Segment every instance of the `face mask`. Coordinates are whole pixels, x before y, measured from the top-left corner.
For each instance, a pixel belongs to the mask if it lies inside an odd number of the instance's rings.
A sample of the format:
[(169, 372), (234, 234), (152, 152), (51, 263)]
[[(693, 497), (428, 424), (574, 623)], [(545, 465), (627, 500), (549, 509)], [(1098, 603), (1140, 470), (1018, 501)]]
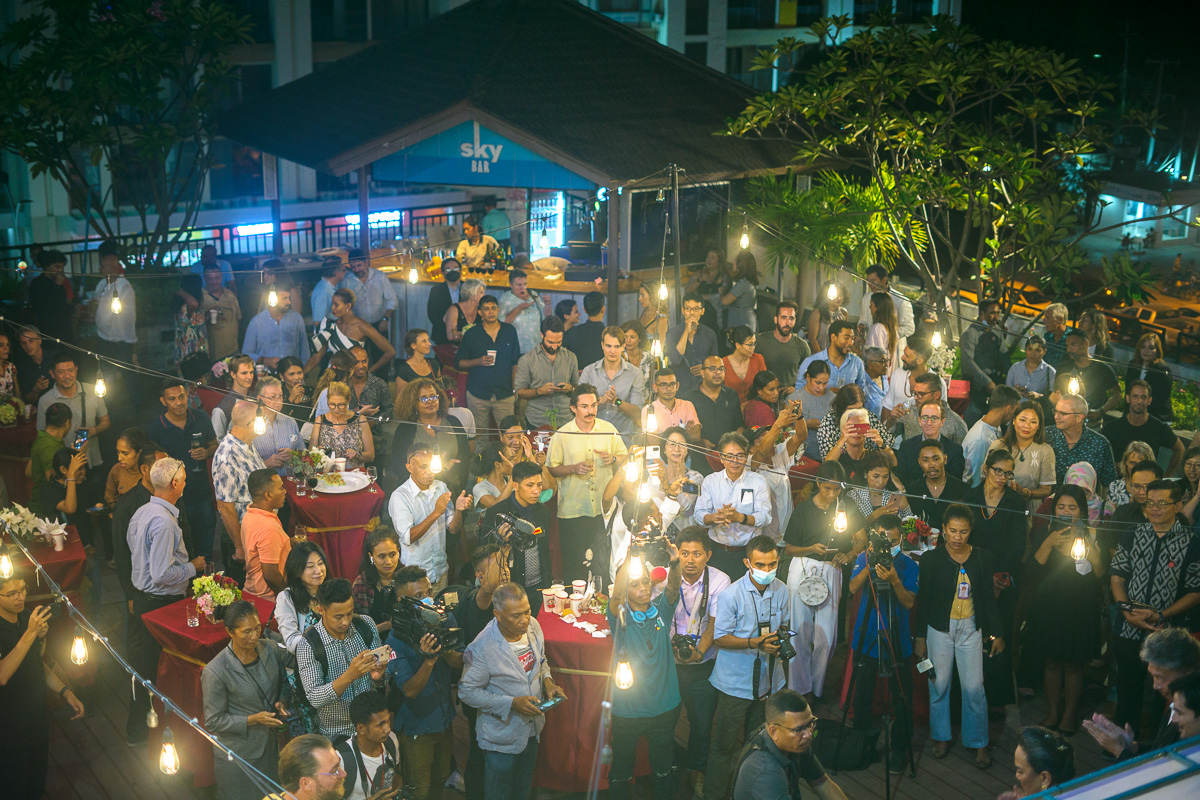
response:
[(543, 489), (539, 496), (539, 502), (544, 504), (548, 502), (553, 496), (553, 489)]
[(893, 557), (898, 556), (901, 551), (901, 547), (898, 543), (891, 548), (891, 553)]
[(434, 605), (434, 597), (425, 597), (421, 599), (421, 602), (427, 605), (432, 606)]
[(752, 580), (759, 585), (765, 585), (771, 582), (776, 577), (777, 569), (763, 571), (755, 569), (751, 569)]

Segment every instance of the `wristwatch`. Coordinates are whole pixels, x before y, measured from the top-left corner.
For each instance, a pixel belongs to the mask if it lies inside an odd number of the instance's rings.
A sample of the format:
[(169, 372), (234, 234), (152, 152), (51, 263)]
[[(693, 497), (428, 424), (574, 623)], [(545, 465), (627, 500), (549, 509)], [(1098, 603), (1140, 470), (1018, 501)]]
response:
[(616, 398), (618, 399), (615, 399), (615, 404), (617, 407), (621, 406), (623, 401), (619, 398)]

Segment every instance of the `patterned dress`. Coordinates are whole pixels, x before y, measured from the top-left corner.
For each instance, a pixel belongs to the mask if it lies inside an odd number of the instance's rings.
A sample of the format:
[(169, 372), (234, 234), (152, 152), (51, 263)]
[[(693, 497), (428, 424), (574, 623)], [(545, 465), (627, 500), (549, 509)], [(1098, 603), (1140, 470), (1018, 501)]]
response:
[(199, 311), (190, 312), (185, 304), (175, 318), (175, 344), (173, 354), (174, 359), (177, 366), (186, 357), (200, 351), (208, 351), (207, 329), (203, 312)]
[[(354, 414), (345, 424), (333, 423), (325, 414), (318, 418), (321, 427), (318, 439), (314, 446), (324, 449), (332, 449), (337, 457), (345, 457), (346, 452), (351, 449), (361, 455), (363, 447), (363, 437), (360, 423), (361, 419), (358, 414)], [(349, 469), (364, 466), (360, 457), (355, 459), (347, 459), (346, 468)]]

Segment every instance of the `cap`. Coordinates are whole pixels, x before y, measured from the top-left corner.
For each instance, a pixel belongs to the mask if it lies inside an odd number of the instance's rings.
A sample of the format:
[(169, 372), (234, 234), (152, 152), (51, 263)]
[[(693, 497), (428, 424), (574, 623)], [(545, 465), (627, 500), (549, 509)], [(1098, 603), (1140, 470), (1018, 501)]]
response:
[(348, 253), (348, 260), (367, 260), (367, 256), (361, 248), (353, 248)]

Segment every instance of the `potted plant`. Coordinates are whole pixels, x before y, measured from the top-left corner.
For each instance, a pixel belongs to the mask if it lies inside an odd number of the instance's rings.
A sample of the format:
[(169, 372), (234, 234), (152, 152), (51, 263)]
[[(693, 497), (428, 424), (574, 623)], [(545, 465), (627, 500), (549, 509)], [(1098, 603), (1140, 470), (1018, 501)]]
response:
[(932, 528), (922, 520), (916, 517), (908, 517), (902, 523), (902, 529), (901, 547), (902, 551), (909, 552), (913, 551), (920, 552), (934, 548), (937, 543), (937, 537), (940, 531)]
[(323, 450), (316, 448), (291, 450), (291, 464), (297, 476), (308, 477), (322, 470), (328, 464), (329, 458)]

